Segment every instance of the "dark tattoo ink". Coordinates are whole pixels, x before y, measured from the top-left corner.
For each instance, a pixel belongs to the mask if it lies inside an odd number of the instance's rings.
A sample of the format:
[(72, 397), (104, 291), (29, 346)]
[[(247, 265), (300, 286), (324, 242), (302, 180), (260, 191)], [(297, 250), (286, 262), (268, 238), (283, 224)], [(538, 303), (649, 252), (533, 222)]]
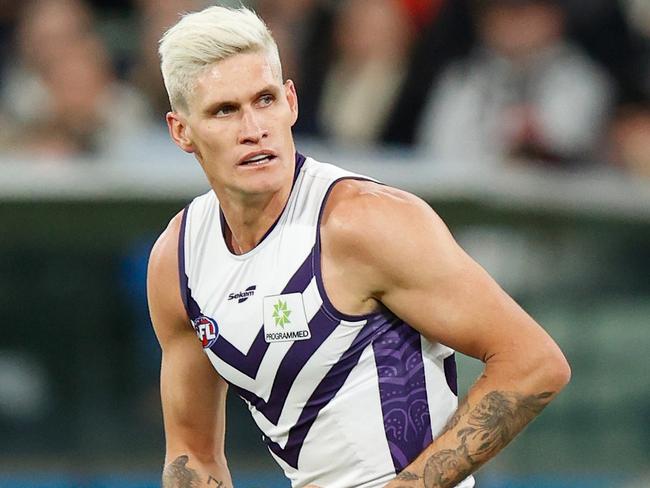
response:
[(461, 446), (456, 449), (449, 449), (437, 452), (427, 460), (424, 471), (424, 484), (425, 488), (437, 488), (454, 486), (460, 481), (467, 477), (473, 470), (474, 466), (467, 452), (467, 446)]
[(222, 481), (219, 481), (214, 478), (210, 475), (208, 479), (207, 483), (209, 486), (211, 482), (214, 482), (217, 488), (224, 488), (224, 485)]
[(506, 445), (545, 407), (553, 393), (549, 392), (527, 396), (512, 392), (492, 391), (483, 397), (479, 403), (472, 409), (464, 401), (443, 431), (450, 431), (465, 419), (466, 425), (457, 432), (456, 436), (460, 444), (456, 449), (446, 449), (435, 453), (426, 461), (423, 476), (424, 488), (443, 488), (452, 487), (463, 480)]
[(501, 449), (521, 431), (525, 425), (543, 409), (552, 393), (547, 392), (537, 395), (525, 396), (515, 393), (494, 391), (487, 394), (472, 411), (468, 420), (468, 426), (459, 431), (458, 436), (462, 444), (466, 445), (470, 442), (477, 443), (478, 447), (472, 452), (472, 456), (487, 456)]
[(199, 478), (195, 470), (187, 467), (187, 463), (189, 462), (189, 457), (186, 455), (182, 455), (175, 459), (172, 463), (165, 467), (162, 478), (162, 488), (199, 488)]
[(402, 481), (416, 481), (422, 479), (422, 477), (414, 473), (404, 470), (398, 475), (397, 475), (396, 479)]

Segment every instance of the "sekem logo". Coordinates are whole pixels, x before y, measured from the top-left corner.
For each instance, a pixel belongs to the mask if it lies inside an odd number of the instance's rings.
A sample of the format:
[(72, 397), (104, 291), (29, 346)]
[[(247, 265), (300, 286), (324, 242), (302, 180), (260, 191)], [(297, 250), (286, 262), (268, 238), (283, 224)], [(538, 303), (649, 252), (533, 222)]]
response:
[(236, 299), (238, 300), (238, 304), (244, 302), (254, 295), (256, 289), (256, 285), (251, 285), (243, 291), (236, 293), (230, 293), (228, 296), (228, 301)]

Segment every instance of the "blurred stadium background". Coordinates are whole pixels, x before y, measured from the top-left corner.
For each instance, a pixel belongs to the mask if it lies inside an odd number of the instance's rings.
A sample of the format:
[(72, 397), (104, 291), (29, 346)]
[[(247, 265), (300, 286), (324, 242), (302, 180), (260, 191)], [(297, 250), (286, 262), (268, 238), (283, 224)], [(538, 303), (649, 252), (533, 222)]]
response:
[[(479, 488), (650, 488), (650, 87), (650, 2), (644, 0), (260, 0), (243, 3), (257, 8), (273, 29), (285, 60), (286, 75), (297, 81), (302, 117), (296, 129), (299, 150), (415, 192), (429, 202), (446, 221), (459, 241), (559, 342), (573, 366), (573, 383), (514, 443), (478, 474)], [(157, 66), (156, 41), (182, 11), (204, 7), (199, 0), (0, 0), (0, 487), (144, 488), (158, 485), (164, 450), (157, 380), (160, 353), (148, 320), (144, 288), (147, 256), (153, 241), (172, 215), (207, 187), (197, 164), (168, 141), (163, 118), (167, 105)], [(241, 400), (229, 398), (227, 450), (237, 488), (288, 487), (266, 452)], [(466, 390), (481, 369), (475, 360), (460, 357), (460, 390)]]

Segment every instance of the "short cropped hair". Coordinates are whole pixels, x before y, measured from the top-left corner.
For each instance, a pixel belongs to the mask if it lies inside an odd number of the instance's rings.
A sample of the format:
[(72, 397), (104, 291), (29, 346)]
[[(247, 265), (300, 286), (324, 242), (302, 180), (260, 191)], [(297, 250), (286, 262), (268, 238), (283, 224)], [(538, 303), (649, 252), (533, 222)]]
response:
[(189, 110), (188, 101), (195, 86), (196, 79), (208, 66), (240, 53), (259, 52), (267, 53), (272, 63), (278, 70), (277, 74), (282, 80), (282, 69), (277, 45), (265, 23), (252, 11), (244, 7), (236, 9), (217, 6), (213, 6), (200, 11), (183, 15), (181, 19), (165, 33), (160, 41), (159, 52), (161, 59), (161, 69), (172, 110)]

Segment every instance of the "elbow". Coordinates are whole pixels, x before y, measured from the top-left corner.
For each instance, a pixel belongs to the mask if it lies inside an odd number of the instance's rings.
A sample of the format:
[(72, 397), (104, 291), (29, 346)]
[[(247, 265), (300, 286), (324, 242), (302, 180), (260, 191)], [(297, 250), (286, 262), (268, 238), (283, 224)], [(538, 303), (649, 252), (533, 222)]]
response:
[(566, 358), (559, 348), (556, 347), (543, 356), (539, 369), (541, 373), (540, 382), (540, 386), (543, 391), (548, 391), (558, 393), (568, 384), (571, 378), (571, 368)]
[(558, 366), (558, 375), (561, 380), (561, 388), (563, 388), (570, 382), (572, 373), (570, 364), (564, 355), (562, 353), (561, 361), (561, 365)]

